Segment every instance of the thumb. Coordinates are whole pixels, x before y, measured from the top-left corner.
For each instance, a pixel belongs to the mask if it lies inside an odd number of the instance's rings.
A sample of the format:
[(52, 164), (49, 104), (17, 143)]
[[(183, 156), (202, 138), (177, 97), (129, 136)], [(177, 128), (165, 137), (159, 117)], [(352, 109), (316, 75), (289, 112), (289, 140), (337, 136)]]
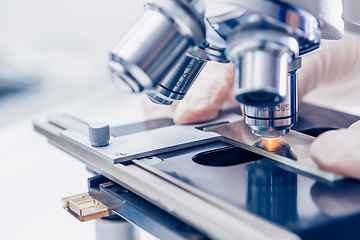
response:
[(360, 120), (347, 129), (336, 130), (334, 131), (330, 131), (320, 135), (313, 143), (310, 148), (310, 152), (313, 159), (320, 167), (333, 172), (346, 176), (355, 178), (360, 179), (360, 152), (358, 151), (360, 148)]
[(225, 100), (228, 99), (232, 88), (234, 75), (234, 68), (233, 64), (222, 64), (214, 62), (209, 62), (199, 76), (183, 100), (178, 105), (173, 116), (175, 124), (185, 124), (206, 121), (216, 118)]

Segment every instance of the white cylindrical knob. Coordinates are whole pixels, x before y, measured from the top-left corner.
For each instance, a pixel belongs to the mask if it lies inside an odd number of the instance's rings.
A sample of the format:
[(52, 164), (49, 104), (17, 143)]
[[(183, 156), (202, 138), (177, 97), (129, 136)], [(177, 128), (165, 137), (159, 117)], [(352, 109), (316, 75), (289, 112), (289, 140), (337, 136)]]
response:
[(110, 129), (108, 124), (104, 123), (93, 123), (89, 125), (89, 139), (91, 143), (92, 146), (96, 147), (100, 147), (105, 146), (109, 144), (110, 136)]

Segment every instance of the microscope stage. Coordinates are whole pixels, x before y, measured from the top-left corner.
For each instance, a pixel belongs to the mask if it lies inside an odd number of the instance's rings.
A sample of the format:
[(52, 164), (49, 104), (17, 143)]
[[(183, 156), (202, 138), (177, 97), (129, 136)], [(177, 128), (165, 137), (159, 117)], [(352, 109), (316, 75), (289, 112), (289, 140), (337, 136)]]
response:
[[(261, 139), (253, 135), (243, 122), (217, 122), (203, 126), (173, 126), (171, 120), (161, 119), (121, 126), (112, 127), (109, 145), (102, 147), (93, 147), (87, 139), (87, 123), (65, 115), (50, 117), (50, 122), (42, 123), (35, 123), (35, 129), (47, 137), (51, 143), (83, 162), (89, 168), (139, 198), (136, 203), (143, 202), (159, 209), (161, 215), (151, 214), (143, 209), (155, 224), (166, 225), (164, 214), (176, 219), (207, 237), (218, 239), (240, 239), (245, 236), (249, 239), (299, 239), (297, 235), (305, 239), (312, 239), (311, 236), (329, 236), (345, 229), (354, 236), (354, 232), (348, 231), (351, 226), (360, 222), (360, 183), (320, 169), (309, 159), (308, 150), (314, 137), (293, 131), (280, 140)], [(103, 202), (109, 202), (111, 208), (121, 216), (160, 237), (165, 238), (169, 235), (156, 231), (152, 225), (129, 215), (129, 211), (142, 211), (141, 205), (134, 208), (134, 204), (108, 189), (110, 194)], [(150, 144), (136, 148), (132, 157), (120, 160), (116, 158), (116, 154), (129, 146), (146, 142)], [(311, 121), (300, 121), (299, 125), (304, 132), (316, 133), (320, 123), (310, 124)], [(328, 110), (327, 114), (340, 116), (343, 124), (350, 124), (359, 118)], [(188, 239), (190, 235), (184, 235), (183, 231), (175, 230), (171, 227), (166, 227), (168, 233), (174, 234), (182, 239)], [(94, 198), (99, 198), (100, 187), (95, 187), (90, 184), (89, 189)], [(304, 110), (314, 109), (318, 114), (322, 110), (312, 106)], [(327, 124), (331, 129), (337, 126)], [(118, 203), (112, 207), (117, 198)]]

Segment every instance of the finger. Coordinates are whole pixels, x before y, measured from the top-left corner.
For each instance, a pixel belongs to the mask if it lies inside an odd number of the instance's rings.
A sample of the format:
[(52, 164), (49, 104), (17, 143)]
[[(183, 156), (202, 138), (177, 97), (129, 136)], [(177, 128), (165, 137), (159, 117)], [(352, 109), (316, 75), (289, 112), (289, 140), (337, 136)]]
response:
[(321, 168), (346, 176), (355, 178), (360, 179), (360, 152), (358, 151), (360, 148), (360, 130), (346, 129), (340, 129), (342, 130), (330, 131), (325, 133), (319, 136), (313, 143), (310, 148), (310, 152), (313, 159)]
[(171, 105), (163, 105), (157, 104), (151, 101), (147, 96), (143, 95), (142, 96), (142, 104), (146, 118), (149, 119), (162, 118), (167, 117), (171, 118), (176, 107), (177, 103), (176, 101)]
[(234, 68), (233, 64), (222, 64), (213, 62), (209, 62), (199, 76), (185, 97), (184, 100), (179, 103), (174, 113), (174, 122), (178, 124), (185, 124), (206, 121), (216, 118), (225, 100), (228, 99), (232, 89), (233, 81)]

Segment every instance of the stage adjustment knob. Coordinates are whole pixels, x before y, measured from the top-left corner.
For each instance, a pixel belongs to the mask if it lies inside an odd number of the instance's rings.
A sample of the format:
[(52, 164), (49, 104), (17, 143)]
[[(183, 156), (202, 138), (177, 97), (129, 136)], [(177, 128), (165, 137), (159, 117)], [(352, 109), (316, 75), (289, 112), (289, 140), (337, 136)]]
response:
[(100, 147), (108, 145), (110, 140), (110, 129), (108, 124), (104, 123), (93, 123), (89, 125), (89, 139), (91, 143), (92, 146), (96, 147)]

